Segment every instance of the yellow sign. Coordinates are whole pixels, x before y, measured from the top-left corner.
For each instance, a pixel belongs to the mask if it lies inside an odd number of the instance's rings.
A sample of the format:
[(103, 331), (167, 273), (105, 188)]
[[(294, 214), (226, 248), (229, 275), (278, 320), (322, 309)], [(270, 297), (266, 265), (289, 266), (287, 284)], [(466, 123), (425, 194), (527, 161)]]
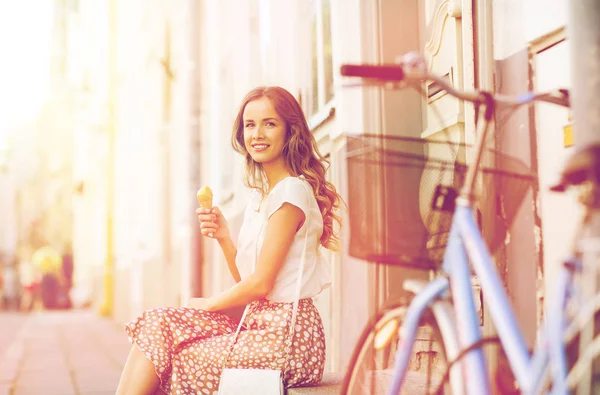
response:
[(563, 141), (564, 147), (571, 147), (573, 144), (573, 129), (572, 124), (569, 124), (563, 127)]
[(573, 114), (570, 110), (569, 112), (568, 121), (569, 123), (563, 127), (563, 144), (565, 148), (573, 146), (574, 143), (573, 138), (573, 123), (572, 125), (573, 118)]

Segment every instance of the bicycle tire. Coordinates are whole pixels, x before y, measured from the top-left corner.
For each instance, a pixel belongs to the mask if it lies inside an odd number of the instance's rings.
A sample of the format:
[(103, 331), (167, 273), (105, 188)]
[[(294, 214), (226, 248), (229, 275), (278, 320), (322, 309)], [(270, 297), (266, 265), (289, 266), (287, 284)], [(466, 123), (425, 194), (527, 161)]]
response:
[[(373, 344), (385, 336), (390, 327), (397, 324), (399, 328), (402, 324), (408, 305), (404, 303), (397, 302), (386, 307), (377, 312), (364, 328), (354, 350), (342, 383), (342, 394), (350, 395), (361, 394), (387, 394), (387, 388), (391, 384), (393, 360), (395, 348), (398, 342), (397, 329), (391, 340), (382, 349), (374, 350)], [(424, 394), (433, 393), (439, 388), (447, 366), (447, 361), (442, 336), (432, 312), (428, 308), (421, 318), (417, 340), (415, 343), (418, 348), (416, 352), (414, 347), (405, 381), (399, 394)], [(418, 340), (419, 333), (428, 336), (430, 340), (422, 343)], [(444, 383), (443, 394), (451, 394), (448, 383)], [(427, 359), (427, 363), (423, 364), (423, 353)], [(423, 376), (423, 365), (427, 368)]]
[[(567, 358), (567, 366), (568, 370), (567, 375), (570, 378), (574, 373), (575, 367), (579, 365), (580, 361), (585, 365), (589, 366), (592, 374), (590, 378), (591, 382), (588, 384), (594, 394), (600, 393), (600, 351), (596, 346), (589, 350), (591, 353), (582, 358), (579, 354), (580, 331), (577, 334), (567, 342), (565, 349)], [(592, 342), (595, 346), (600, 342), (600, 335), (599, 331), (600, 325), (600, 311), (597, 310), (593, 316), (595, 332)], [(570, 388), (571, 393), (576, 393), (579, 386), (580, 385), (579, 378), (573, 387)]]
[[(579, 353), (580, 349), (580, 329), (575, 332), (567, 331), (564, 335), (563, 342), (564, 342), (567, 367), (567, 384), (569, 393), (574, 394), (578, 393), (581, 379), (578, 365), (588, 366), (592, 368), (592, 375), (590, 385), (594, 394), (600, 393), (600, 354), (600, 350), (596, 347), (588, 348), (588, 353), (582, 357)], [(600, 310), (596, 307), (594, 313), (582, 322), (588, 323), (593, 319), (596, 330), (595, 335), (592, 340), (592, 345), (598, 345), (600, 342), (600, 334), (597, 332), (600, 327)], [(542, 393), (548, 393), (552, 392), (553, 384), (552, 380), (553, 378), (548, 366), (544, 375), (541, 390)]]

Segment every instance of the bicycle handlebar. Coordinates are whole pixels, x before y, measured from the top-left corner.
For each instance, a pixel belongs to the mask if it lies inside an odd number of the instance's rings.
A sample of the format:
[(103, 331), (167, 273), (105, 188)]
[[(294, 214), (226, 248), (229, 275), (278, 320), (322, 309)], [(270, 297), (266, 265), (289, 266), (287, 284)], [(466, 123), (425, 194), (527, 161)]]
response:
[(342, 76), (363, 78), (369, 81), (368, 85), (382, 85), (398, 88), (403, 87), (397, 84), (405, 82), (413, 82), (434, 81), (441, 89), (458, 98), (479, 105), (484, 105), (485, 111), (484, 117), (485, 121), (478, 124), (476, 149), (472, 167), (469, 166), (461, 194), (462, 199), (470, 204), (474, 201), (473, 192), (475, 188), (476, 175), (479, 168), (490, 120), (496, 105), (503, 105), (511, 107), (516, 107), (536, 101), (543, 101), (566, 107), (570, 107), (569, 95), (567, 90), (560, 90), (552, 92), (542, 93), (528, 92), (520, 96), (512, 97), (481, 91), (463, 91), (453, 87), (441, 77), (428, 71), (426, 65), (424, 57), (416, 52), (409, 52), (397, 60), (397, 64), (392, 65), (356, 64), (341, 65), (340, 72)]
[[(462, 91), (452, 87), (449, 83), (439, 76), (426, 70), (424, 59), (420, 54), (410, 53), (403, 56), (398, 64), (385, 64), (381, 65), (369, 64), (345, 64), (341, 66), (340, 71), (341, 75), (347, 77), (356, 77), (386, 83), (397, 84), (403, 82), (414, 82), (433, 81), (451, 95), (463, 100), (478, 104), (484, 104), (486, 99), (481, 91)], [(492, 96), (494, 103), (506, 106), (519, 106), (536, 101), (542, 101), (570, 108), (569, 92), (565, 89), (555, 91), (540, 93), (529, 92), (515, 97), (496, 94)]]
[(346, 64), (341, 66), (341, 76), (369, 78), (400, 82), (404, 80), (404, 69), (398, 65), (371, 65), (363, 64), (359, 65), (351, 64)]

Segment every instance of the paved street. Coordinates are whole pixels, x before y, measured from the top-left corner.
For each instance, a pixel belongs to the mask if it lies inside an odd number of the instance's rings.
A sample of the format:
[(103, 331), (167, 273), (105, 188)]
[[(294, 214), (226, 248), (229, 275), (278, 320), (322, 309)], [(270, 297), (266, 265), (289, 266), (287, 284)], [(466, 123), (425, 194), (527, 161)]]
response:
[(82, 311), (70, 312), (41, 312), (28, 315), (12, 313), (0, 313), (0, 395), (88, 395), (114, 394), (126, 356), (129, 350), (129, 343), (121, 326), (111, 320), (101, 318), (91, 312)]

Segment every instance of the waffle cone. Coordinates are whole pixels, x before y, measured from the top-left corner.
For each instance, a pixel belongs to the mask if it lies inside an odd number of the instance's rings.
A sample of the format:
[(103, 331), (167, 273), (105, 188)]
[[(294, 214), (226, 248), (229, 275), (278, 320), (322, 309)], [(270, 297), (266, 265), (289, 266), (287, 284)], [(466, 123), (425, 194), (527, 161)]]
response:
[(201, 208), (207, 209), (211, 209), (213, 206), (212, 202), (212, 198), (208, 198), (210, 199), (198, 199), (198, 203), (199, 202)]

